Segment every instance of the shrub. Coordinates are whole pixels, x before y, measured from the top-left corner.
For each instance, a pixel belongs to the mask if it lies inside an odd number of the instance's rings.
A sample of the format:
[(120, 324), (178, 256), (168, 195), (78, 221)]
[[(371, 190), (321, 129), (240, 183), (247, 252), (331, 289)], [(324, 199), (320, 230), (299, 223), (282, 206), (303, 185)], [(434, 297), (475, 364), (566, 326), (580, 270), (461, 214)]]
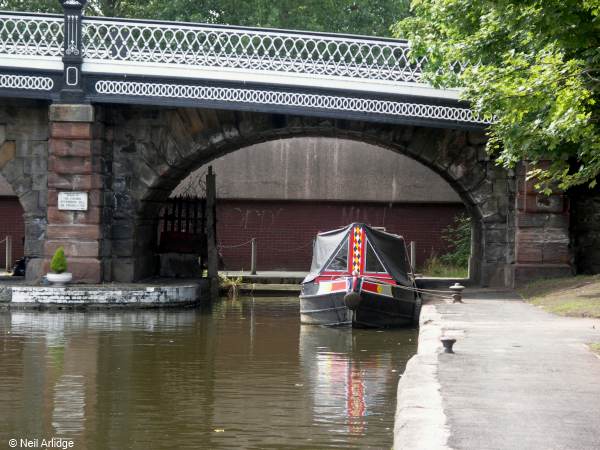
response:
[(67, 268), (67, 261), (64, 253), (64, 249), (61, 245), (55, 252), (51, 260), (50, 267), (52, 272), (59, 274), (60, 273), (66, 272)]
[(441, 262), (450, 265), (462, 267), (467, 267), (471, 250), (471, 218), (463, 213), (456, 216), (453, 224), (447, 227), (443, 230), (442, 239), (449, 244), (449, 251), (440, 257)]
[(243, 281), (241, 276), (236, 278), (232, 277), (228, 277), (219, 273), (219, 285), (221, 290), (227, 292), (227, 296), (233, 299), (237, 298), (239, 291)]

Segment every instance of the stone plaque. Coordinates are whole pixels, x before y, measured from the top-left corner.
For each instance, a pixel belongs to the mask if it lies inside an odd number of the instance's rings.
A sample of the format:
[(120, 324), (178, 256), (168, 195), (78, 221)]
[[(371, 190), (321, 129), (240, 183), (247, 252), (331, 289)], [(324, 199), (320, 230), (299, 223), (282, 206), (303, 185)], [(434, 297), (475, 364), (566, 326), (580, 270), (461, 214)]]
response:
[(88, 192), (70, 192), (58, 192), (58, 210), (82, 211), (86, 211), (88, 208)]

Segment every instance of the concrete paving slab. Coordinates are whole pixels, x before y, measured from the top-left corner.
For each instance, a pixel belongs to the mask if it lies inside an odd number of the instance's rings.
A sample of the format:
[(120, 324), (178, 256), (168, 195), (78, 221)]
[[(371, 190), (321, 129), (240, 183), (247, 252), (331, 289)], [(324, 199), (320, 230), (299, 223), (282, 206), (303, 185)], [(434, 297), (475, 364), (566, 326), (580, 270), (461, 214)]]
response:
[(434, 449), (439, 450), (448, 449), (447, 443), (449, 436), (449, 430), (446, 424), (447, 420), (444, 411), (438, 378), (438, 374), (441, 330), (440, 326), (441, 318), (434, 305), (423, 305), (421, 312), (418, 347), (418, 353), (409, 360), (398, 385), (397, 405), (394, 428), (393, 450), (427, 450)]
[[(399, 401), (396, 421), (397, 429), (406, 405), (401, 405), (403, 384), (417, 384), (420, 371), (413, 367), (420, 359), (429, 364), (435, 364), (433, 379), (424, 379), (421, 388), (428, 395), (437, 392), (441, 398), (440, 412), (430, 407), (428, 420), (415, 420), (415, 424), (396, 430), (394, 448), (428, 448), (417, 444), (413, 447), (401, 444), (420, 441), (414, 436), (432, 435), (436, 445), (431, 448), (476, 449), (533, 449), (537, 450), (560, 449), (600, 449), (600, 359), (588, 349), (587, 342), (600, 342), (600, 320), (561, 317), (549, 314), (524, 302), (512, 291), (472, 290), (466, 292), (464, 304), (440, 303), (426, 306), (421, 328), (419, 354), (409, 364), (399, 388)], [(433, 341), (441, 335), (457, 338), (453, 354), (441, 353), (441, 345)], [(432, 417), (445, 417), (441, 427)], [(422, 340), (427, 348), (421, 349)], [(433, 313), (426, 308), (436, 308)]]

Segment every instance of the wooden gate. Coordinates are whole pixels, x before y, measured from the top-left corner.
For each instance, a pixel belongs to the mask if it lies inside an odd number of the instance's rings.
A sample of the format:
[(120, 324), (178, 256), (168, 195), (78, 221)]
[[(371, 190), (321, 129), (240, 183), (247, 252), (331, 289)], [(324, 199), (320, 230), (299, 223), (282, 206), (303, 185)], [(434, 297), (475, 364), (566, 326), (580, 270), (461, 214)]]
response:
[(206, 267), (207, 249), (206, 222), (206, 199), (194, 199), (174, 198), (169, 200), (161, 210), (159, 217), (159, 253), (170, 253), (195, 254), (200, 256), (200, 264), (202, 269)]

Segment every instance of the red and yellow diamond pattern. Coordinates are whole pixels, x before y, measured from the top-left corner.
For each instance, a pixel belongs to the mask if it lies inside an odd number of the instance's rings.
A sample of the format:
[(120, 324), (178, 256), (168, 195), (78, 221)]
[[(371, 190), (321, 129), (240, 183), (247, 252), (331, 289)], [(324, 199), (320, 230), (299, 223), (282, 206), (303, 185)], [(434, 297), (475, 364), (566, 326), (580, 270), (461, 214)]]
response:
[(360, 226), (355, 226), (353, 230), (353, 242), (352, 265), (352, 275), (359, 275), (360, 271), (361, 256), (362, 250), (363, 241), (362, 236), (362, 230)]

